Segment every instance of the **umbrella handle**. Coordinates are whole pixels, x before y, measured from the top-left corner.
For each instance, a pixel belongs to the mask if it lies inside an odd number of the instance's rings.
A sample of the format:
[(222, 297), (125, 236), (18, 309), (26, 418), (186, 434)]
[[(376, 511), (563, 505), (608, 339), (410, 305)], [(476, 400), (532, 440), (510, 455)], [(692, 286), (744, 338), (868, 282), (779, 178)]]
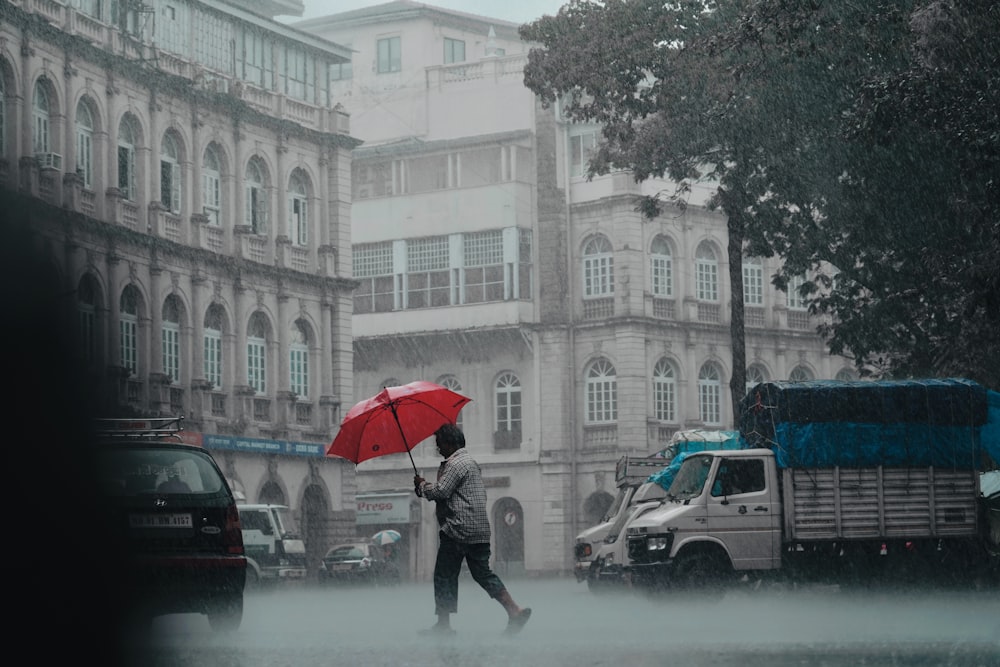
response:
[(395, 420), (408, 455), (414, 470), (415, 475), (420, 475), (415, 464), (407, 439), (400, 423), (396, 409), (396, 404), (393, 400), (389, 405)]

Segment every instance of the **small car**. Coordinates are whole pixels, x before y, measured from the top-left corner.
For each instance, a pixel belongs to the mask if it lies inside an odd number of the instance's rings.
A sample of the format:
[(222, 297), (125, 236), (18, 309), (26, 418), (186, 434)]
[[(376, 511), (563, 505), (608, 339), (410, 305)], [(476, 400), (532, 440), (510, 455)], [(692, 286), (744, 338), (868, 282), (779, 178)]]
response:
[(329, 549), (320, 564), (318, 574), (320, 584), (345, 583), (357, 583), (378, 584), (395, 583), (399, 579), (398, 570), (394, 573), (392, 564), (385, 558), (384, 548), (369, 540), (360, 539), (352, 542), (339, 544)]
[(159, 615), (174, 613), (205, 613), (212, 628), (218, 631), (238, 630), (242, 619), (247, 563), (236, 500), (214, 458), (201, 447), (185, 444), (169, 434), (180, 431), (163, 426), (161, 419), (148, 420), (100, 420), (104, 422), (123, 422), (116, 427), (102, 424), (96, 454), (102, 505), (110, 521), (113, 555), (120, 560), (121, 589), (127, 593), (126, 605), (138, 624)]

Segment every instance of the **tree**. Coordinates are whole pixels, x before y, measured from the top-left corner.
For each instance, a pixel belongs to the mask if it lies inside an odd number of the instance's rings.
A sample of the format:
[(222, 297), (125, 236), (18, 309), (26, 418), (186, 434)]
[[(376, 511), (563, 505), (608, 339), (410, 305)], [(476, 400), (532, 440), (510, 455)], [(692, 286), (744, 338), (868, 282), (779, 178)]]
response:
[[(548, 104), (559, 100), (570, 119), (601, 122), (604, 142), (591, 162), (590, 173), (604, 173), (613, 167), (631, 168), (637, 180), (667, 176), (683, 185), (694, 179), (712, 179), (719, 186), (713, 203), (727, 215), (733, 306), (733, 402), (743, 395), (742, 268), (743, 253), (754, 256), (781, 255), (785, 267), (772, 280), (783, 289), (789, 278), (810, 269), (817, 278), (802, 285), (812, 311), (830, 314), (833, 323), (823, 328), (833, 352), (852, 355), (862, 373), (932, 373), (945, 369), (925, 364), (930, 347), (913, 330), (913, 304), (898, 299), (898, 285), (919, 288), (917, 274), (942, 291), (934, 297), (958, 297), (944, 286), (957, 265), (977, 266), (976, 251), (968, 242), (976, 235), (991, 238), (997, 215), (984, 215), (985, 227), (959, 236), (945, 234), (955, 255), (928, 263), (920, 250), (945, 241), (942, 232), (953, 230), (953, 214), (929, 219), (916, 203), (926, 199), (928, 181), (957, 186), (956, 177), (918, 159), (930, 138), (908, 136), (906, 119), (918, 116), (925, 109), (904, 107), (898, 96), (880, 95), (903, 77), (914, 84), (914, 4), (855, 5), (851, 3), (816, 3), (810, 0), (681, 2), (669, 5), (651, 0), (609, 0), (600, 5), (575, 0), (552, 16), (521, 27), (521, 36), (543, 46), (531, 50), (524, 82)], [(958, 345), (946, 345), (955, 327), (939, 334), (939, 342), (952, 354), (948, 369), (972, 376), (977, 364), (967, 358), (956, 364)], [(913, 300), (934, 311), (923, 319), (955, 320), (918, 288)], [(655, 216), (672, 197), (667, 193), (640, 203), (646, 215)], [(944, 141), (934, 153), (953, 165), (965, 153)], [(898, 134), (885, 137), (888, 120), (903, 123)], [(997, 317), (983, 315), (981, 335)], [(977, 209), (982, 196), (962, 202)], [(983, 40), (996, 29), (979, 26)], [(956, 20), (948, 24), (959, 35), (963, 27)], [(948, 107), (956, 115), (964, 113), (956, 104)]]

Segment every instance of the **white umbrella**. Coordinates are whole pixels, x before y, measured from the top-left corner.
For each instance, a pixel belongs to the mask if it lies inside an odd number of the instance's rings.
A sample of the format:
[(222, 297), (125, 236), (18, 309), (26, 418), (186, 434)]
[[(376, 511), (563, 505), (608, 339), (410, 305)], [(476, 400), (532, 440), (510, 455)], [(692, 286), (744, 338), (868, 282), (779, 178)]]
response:
[(392, 544), (400, 540), (402, 536), (398, 531), (390, 529), (378, 531), (371, 539), (377, 544), (382, 545)]

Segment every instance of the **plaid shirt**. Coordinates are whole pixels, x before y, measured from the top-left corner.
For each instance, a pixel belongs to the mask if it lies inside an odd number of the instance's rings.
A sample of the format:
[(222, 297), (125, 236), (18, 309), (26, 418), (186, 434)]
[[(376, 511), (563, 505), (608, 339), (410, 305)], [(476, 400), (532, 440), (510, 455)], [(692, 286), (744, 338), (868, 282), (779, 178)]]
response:
[(460, 448), (443, 462), (438, 472), (438, 480), (434, 483), (426, 481), (420, 487), (422, 497), (438, 502), (438, 519), (442, 531), (457, 542), (469, 544), (482, 543), (489, 543), (491, 534), (486, 507), (486, 493), (479, 466), (466, 449)]

